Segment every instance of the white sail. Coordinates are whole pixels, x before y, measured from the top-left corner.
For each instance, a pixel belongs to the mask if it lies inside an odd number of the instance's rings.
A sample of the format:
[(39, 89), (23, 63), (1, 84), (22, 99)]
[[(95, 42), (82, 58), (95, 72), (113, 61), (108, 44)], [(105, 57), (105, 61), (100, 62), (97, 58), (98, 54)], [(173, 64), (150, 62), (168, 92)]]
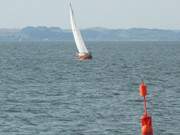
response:
[(77, 48), (80, 54), (81, 53), (88, 53), (88, 51), (86, 47), (82, 37), (79, 29), (78, 29), (76, 24), (75, 21), (73, 10), (70, 2), (70, 20), (71, 26), (75, 41)]

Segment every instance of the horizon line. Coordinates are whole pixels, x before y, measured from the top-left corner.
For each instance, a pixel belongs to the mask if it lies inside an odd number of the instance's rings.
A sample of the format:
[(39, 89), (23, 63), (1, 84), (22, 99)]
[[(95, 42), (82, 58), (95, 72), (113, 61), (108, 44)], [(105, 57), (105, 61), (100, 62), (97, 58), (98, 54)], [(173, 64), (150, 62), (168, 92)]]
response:
[[(92, 27), (80, 28), (81, 30), (92, 29), (96, 29), (94, 28), (98, 29), (102, 29), (113, 30), (119, 30), (117, 29), (121, 30), (120, 29), (124, 30), (133, 29), (142, 29), (157, 30), (175, 30), (180, 31), (180, 28), (162, 28), (158, 27), (160, 28), (156, 27), (134, 27), (120, 28), (121, 27), (117, 28), (119, 27), (115, 28), (105, 27), (97, 26)], [(69, 30), (72, 28), (63, 28), (59, 26), (55, 26), (41, 25), (26, 25), (28, 26), (20, 27), (0, 27), (0, 30), (4, 29), (5, 31), (5, 29), (10, 30), (14, 30), (12, 29), (16, 30), (20, 30), (28, 27), (32, 27), (36, 28), (40, 27), (53, 28), (59, 28), (65, 30)]]

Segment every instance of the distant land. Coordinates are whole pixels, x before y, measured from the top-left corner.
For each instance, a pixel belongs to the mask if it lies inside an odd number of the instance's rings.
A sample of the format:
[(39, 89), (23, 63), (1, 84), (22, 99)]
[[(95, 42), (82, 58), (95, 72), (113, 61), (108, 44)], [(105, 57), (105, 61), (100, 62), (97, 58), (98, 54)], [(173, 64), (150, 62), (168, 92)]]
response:
[[(96, 27), (94, 28), (90, 28), (81, 30), (83, 36), (86, 41), (180, 41), (180, 30), (174, 30), (154, 29), (139, 28), (121, 29), (111, 29)], [(58, 27), (46, 27), (44, 26), (34, 27), (29, 26), (21, 29), (0, 29), (0, 41), (71, 41), (73, 40), (73, 36), (71, 30), (63, 29), (62, 29)]]

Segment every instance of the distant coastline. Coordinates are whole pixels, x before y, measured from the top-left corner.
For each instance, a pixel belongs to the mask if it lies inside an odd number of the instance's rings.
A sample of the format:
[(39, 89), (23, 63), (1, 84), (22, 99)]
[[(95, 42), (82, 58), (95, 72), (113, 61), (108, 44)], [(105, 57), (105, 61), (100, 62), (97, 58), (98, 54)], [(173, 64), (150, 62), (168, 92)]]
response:
[[(83, 36), (86, 41), (180, 41), (180, 30), (175, 30), (155, 29), (140, 28), (120, 29), (110, 29), (98, 27), (94, 28), (90, 28), (81, 30)], [(73, 36), (71, 31), (66, 29), (62, 29), (58, 27), (47, 27), (43, 26), (35, 27), (30, 26), (20, 29), (10, 29), (0, 28), (0, 41), (73, 41)]]

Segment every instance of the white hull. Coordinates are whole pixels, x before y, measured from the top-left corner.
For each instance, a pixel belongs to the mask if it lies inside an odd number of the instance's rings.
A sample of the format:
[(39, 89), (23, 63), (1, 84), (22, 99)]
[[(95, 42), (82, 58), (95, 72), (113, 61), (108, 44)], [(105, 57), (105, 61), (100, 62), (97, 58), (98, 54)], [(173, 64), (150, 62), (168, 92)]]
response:
[(77, 57), (81, 60), (88, 60), (92, 59), (92, 55), (89, 53), (77, 53)]

